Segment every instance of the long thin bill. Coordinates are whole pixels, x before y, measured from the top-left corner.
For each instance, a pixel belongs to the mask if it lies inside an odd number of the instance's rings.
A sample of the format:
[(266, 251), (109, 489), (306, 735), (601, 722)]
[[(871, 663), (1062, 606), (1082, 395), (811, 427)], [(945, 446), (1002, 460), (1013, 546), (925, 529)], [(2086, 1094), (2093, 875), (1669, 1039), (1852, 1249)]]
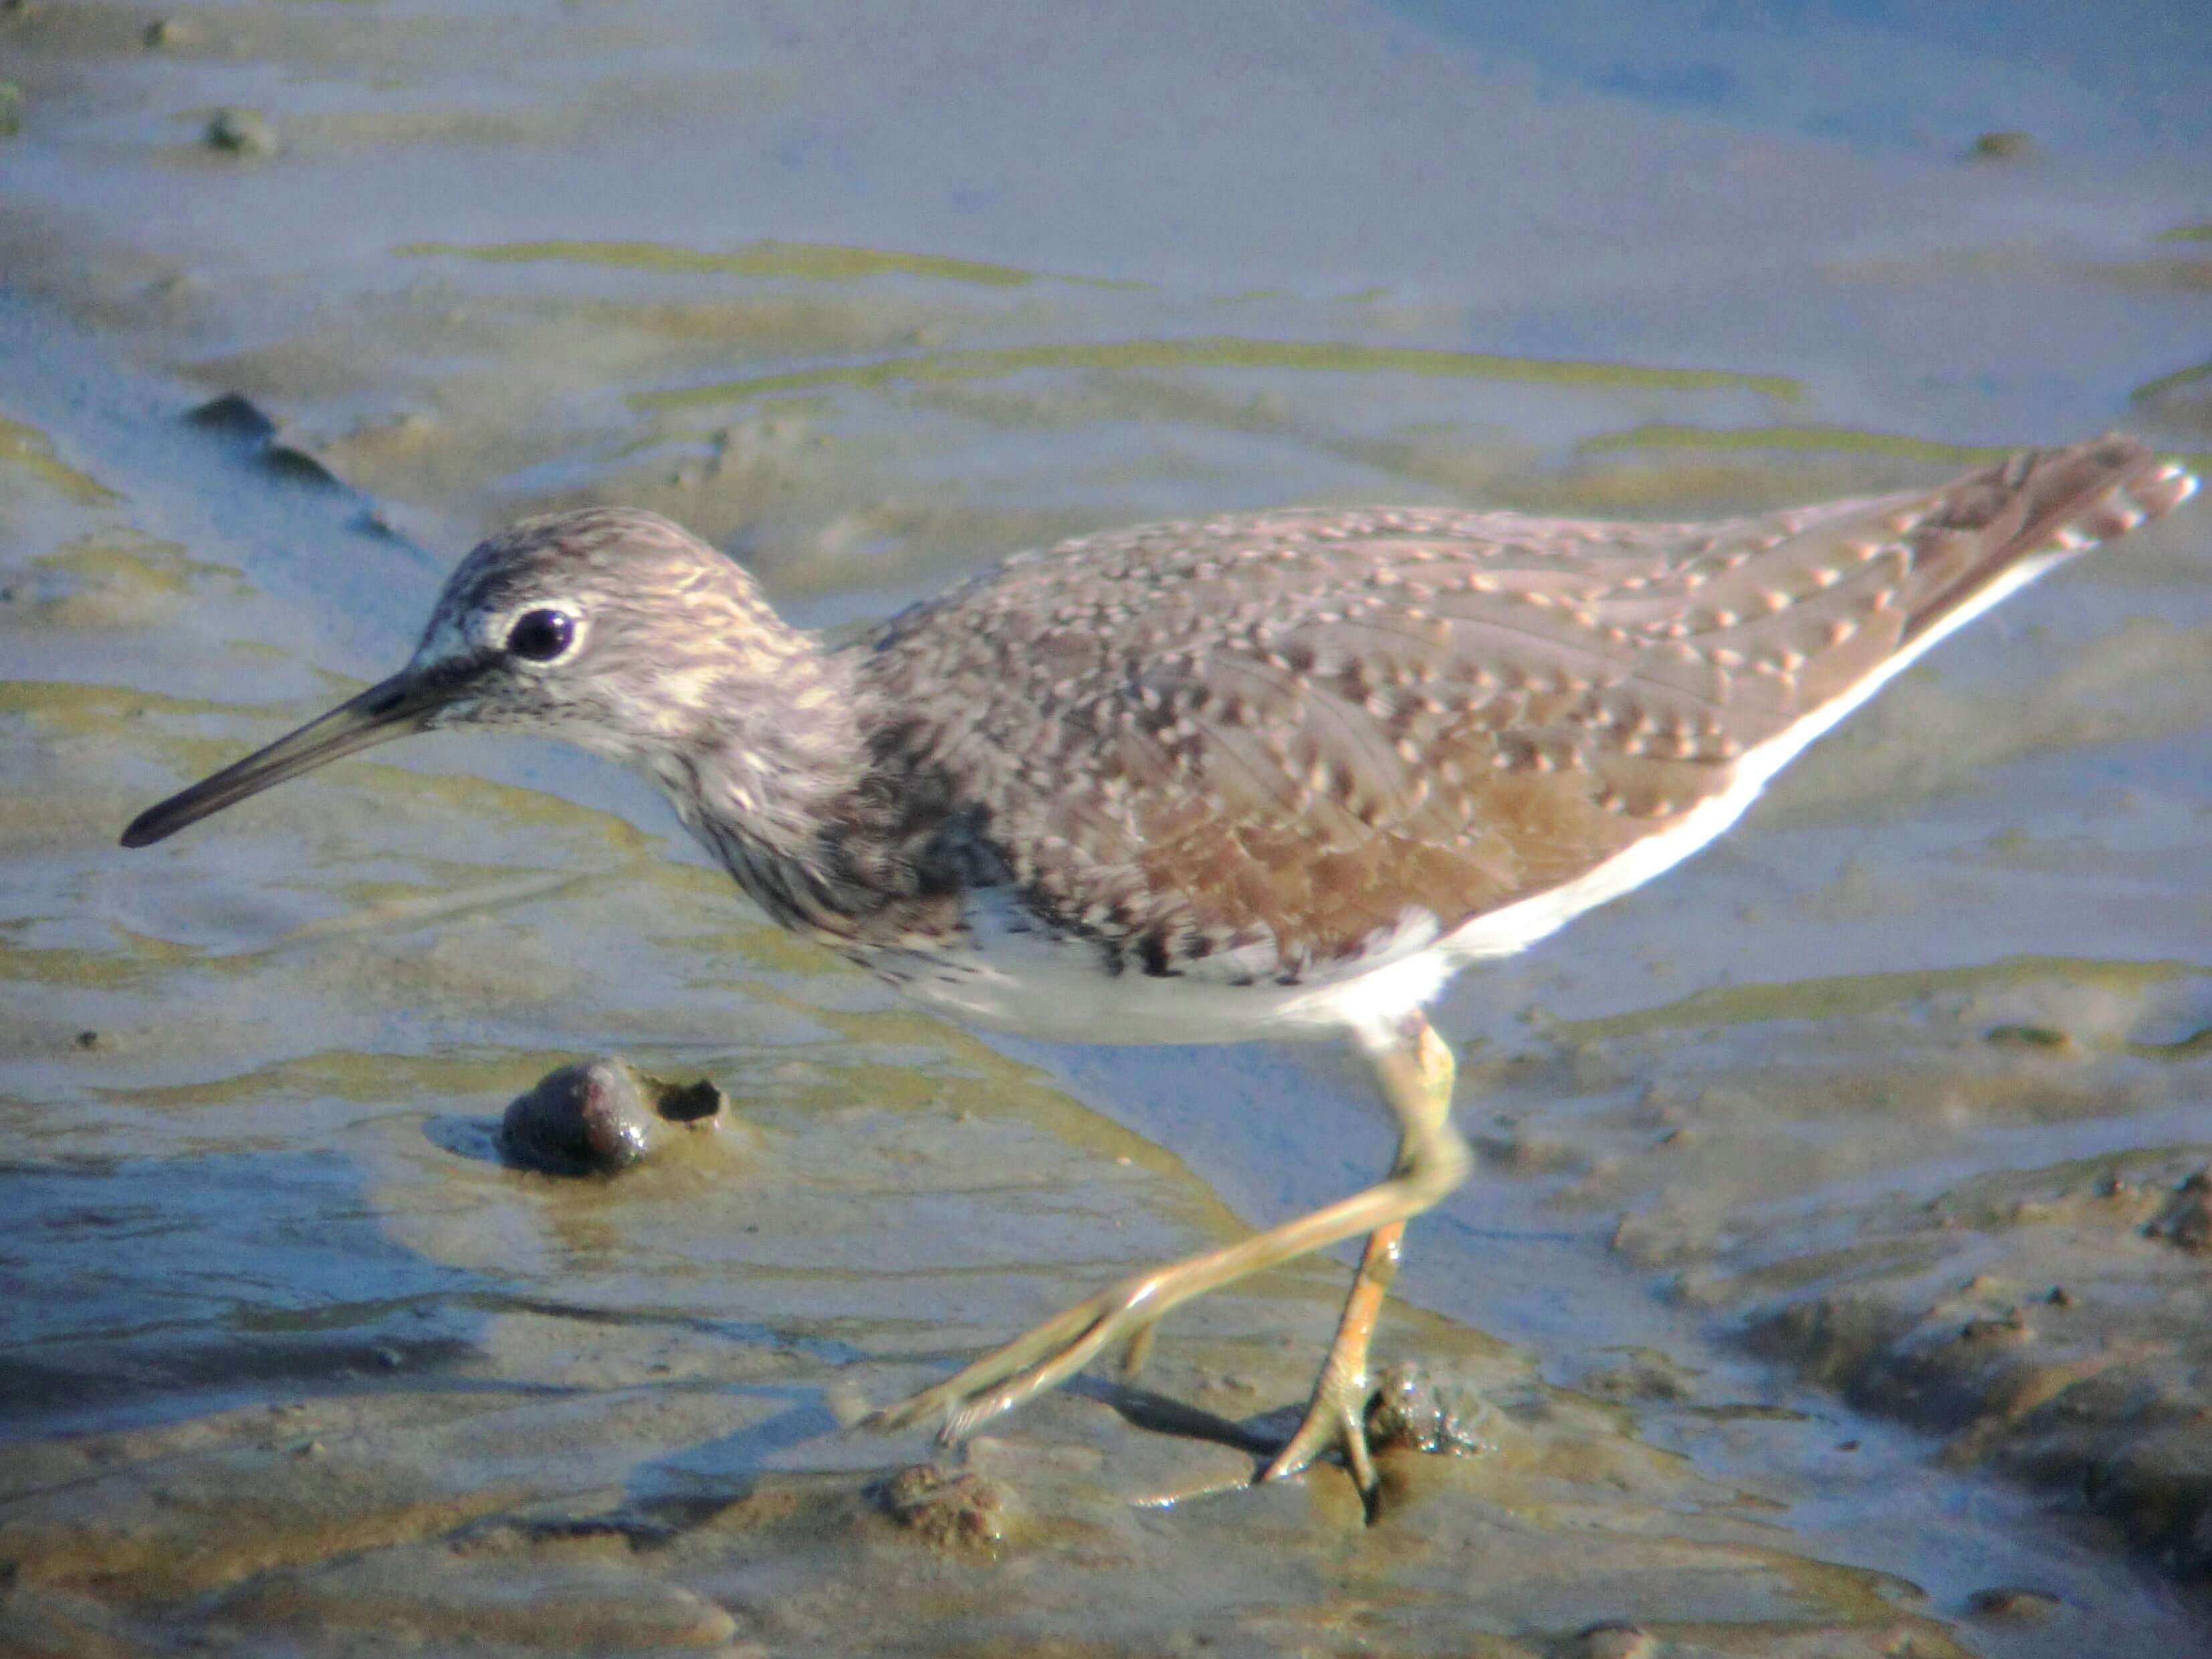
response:
[(133, 821), (121, 836), (121, 846), (132, 848), (149, 845), (248, 797), (339, 757), (422, 729), (428, 715), (449, 699), (452, 688), (422, 676), (404, 672), (374, 685), (309, 724), (146, 811)]

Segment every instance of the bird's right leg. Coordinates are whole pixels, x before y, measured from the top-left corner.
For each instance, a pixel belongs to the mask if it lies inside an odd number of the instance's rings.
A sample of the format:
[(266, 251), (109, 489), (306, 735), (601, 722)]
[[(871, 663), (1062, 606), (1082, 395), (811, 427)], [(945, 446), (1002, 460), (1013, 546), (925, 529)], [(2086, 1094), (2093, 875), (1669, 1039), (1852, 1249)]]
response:
[[(988, 1420), (1063, 1382), (1105, 1349), (1136, 1340), (1168, 1311), (1200, 1295), (1361, 1233), (1384, 1233), (1431, 1206), (1462, 1182), (1472, 1166), (1472, 1152), (1449, 1121), (1449, 1055), (1425, 1018), (1417, 1013), (1362, 1036), (1401, 1128), (1401, 1157), (1387, 1179), (1343, 1200), (1245, 1240), (1182, 1261), (1139, 1273), (1078, 1304), (964, 1369), (947, 1382), (871, 1414), (870, 1426), (895, 1429), (936, 1415), (946, 1419), (940, 1439), (958, 1440)], [(1339, 1336), (1352, 1370), (1364, 1376), (1365, 1329), (1371, 1328), (1371, 1310), (1358, 1320), (1348, 1309), (1346, 1330)], [(1379, 1306), (1383, 1280), (1381, 1273), (1368, 1274), (1360, 1301)]]

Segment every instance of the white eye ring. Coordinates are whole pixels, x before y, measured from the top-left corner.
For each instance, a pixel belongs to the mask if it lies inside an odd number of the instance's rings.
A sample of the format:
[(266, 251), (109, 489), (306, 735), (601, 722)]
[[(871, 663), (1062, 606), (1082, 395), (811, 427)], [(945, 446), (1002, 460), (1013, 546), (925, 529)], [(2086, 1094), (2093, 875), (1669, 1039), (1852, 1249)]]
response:
[(551, 666), (573, 655), (584, 638), (583, 617), (571, 607), (557, 605), (534, 605), (523, 609), (486, 630), (494, 636), (488, 641), (511, 661), (538, 667)]

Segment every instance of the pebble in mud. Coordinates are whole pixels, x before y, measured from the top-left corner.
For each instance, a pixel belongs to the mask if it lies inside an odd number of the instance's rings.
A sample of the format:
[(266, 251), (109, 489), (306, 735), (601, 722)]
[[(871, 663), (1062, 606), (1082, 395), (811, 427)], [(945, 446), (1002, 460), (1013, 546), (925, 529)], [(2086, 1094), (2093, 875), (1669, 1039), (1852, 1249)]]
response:
[(559, 1067), (509, 1104), (502, 1118), (499, 1139), (501, 1152), (513, 1163), (552, 1174), (619, 1173), (662, 1151), (679, 1136), (714, 1132), (727, 1098), (709, 1079), (676, 1083), (641, 1073), (617, 1057)]
[(955, 1473), (935, 1464), (917, 1464), (899, 1471), (877, 1490), (880, 1505), (899, 1525), (939, 1548), (995, 1550), (1005, 1535), (1006, 1498), (1003, 1487), (973, 1472)]
[(2196, 1255), (2212, 1252), (2212, 1171), (2200, 1170), (2185, 1177), (2176, 1188), (2170, 1202), (2142, 1229), (2146, 1237), (2161, 1240)]
[(229, 106), (216, 112), (205, 130), (205, 141), (210, 147), (248, 159), (264, 159), (276, 155), (280, 147), (276, 130), (265, 117), (255, 110)]
[(2047, 1592), (2033, 1589), (2006, 1586), (1989, 1588), (1973, 1592), (1968, 1598), (1968, 1609), (1978, 1618), (2031, 1622), (2048, 1618), (2060, 1605), (2060, 1598)]

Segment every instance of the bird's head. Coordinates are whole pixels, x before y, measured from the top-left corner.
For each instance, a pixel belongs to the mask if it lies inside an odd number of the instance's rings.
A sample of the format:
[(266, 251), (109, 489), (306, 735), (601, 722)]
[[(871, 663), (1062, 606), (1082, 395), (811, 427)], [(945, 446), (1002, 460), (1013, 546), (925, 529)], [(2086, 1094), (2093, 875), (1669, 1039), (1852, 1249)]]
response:
[(478, 544), (450, 577), (408, 665), (319, 718), (141, 814), (121, 837), (125, 847), (147, 846), (260, 791), (345, 755), (413, 732), (463, 726), (508, 728), (554, 735), (627, 763), (647, 764), (682, 751), (711, 728), (742, 744), (748, 726), (801, 726), (831, 701), (821, 658), (807, 638), (783, 623), (738, 566), (666, 520), (641, 510), (592, 508), (523, 520)]

